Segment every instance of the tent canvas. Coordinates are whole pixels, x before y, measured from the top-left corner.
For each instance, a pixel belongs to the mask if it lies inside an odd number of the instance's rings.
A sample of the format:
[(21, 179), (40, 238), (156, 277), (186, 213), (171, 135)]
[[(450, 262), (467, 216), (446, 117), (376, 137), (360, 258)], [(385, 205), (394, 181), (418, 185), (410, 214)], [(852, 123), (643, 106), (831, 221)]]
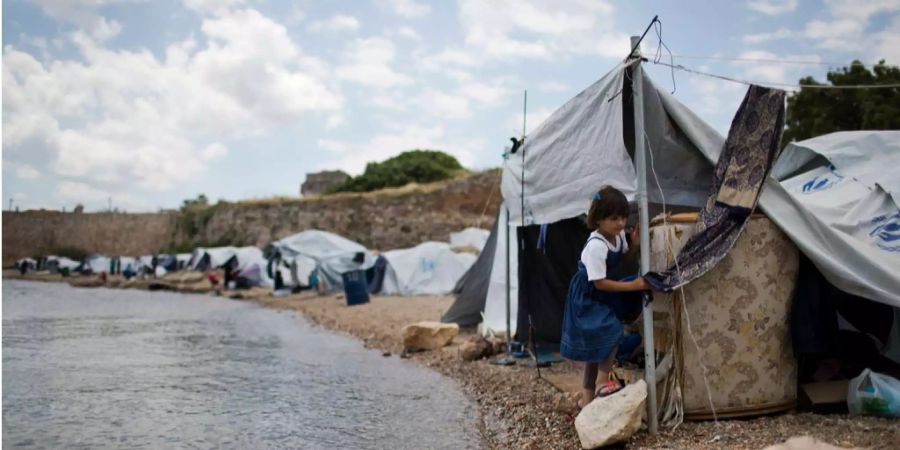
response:
[(388, 263), (386, 268), (382, 286), (381, 293), (388, 295), (435, 295), (446, 294), (452, 291), (457, 282), (475, 261), (477, 256), (467, 253), (457, 253), (453, 251), (448, 243), (430, 241), (408, 249), (402, 249), (389, 251), (382, 254)]
[(92, 255), (85, 258), (81, 266), (81, 271), (84, 272), (89, 271), (96, 274), (98, 273), (105, 272), (110, 273), (110, 268), (111, 258), (101, 255)]
[(507, 333), (507, 295), (509, 295), (509, 307), (510, 327), (509, 334), (514, 336), (517, 330), (518, 302), (519, 293), (518, 252), (517, 248), (510, 248), (509, 254), (509, 262), (507, 266), (507, 241), (511, 246), (518, 242), (518, 235), (516, 226), (509, 226), (509, 211), (504, 203), (500, 208), (499, 225), (497, 229), (497, 238), (495, 248), (484, 306), (483, 332)]
[[(319, 230), (307, 230), (302, 232), (286, 237), (271, 244), (266, 253), (270, 259), (279, 257), (283, 260), (290, 260), (300, 255), (315, 261), (319, 276), (319, 280), (330, 290), (343, 288), (342, 274), (354, 270), (367, 270), (375, 264), (375, 256), (368, 250), (360, 244), (335, 234)], [(303, 274), (297, 273), (298, 278)]]
[(47, 257), (45, 265), (47, 270), (51, 273), (56, 273), (63, 269), (67, 269), (71, 271), (75, 270), (79, 266), (78, 262), (66, 257), (52, 255)]
[(191, 253), (181, 253), (175, 255), (177, 263), (177, 269), (182, 270), (186, 269), (190, 267), (190, 262), (192, 255)]
[(235, 249), (234, 254), (223, 265), (230, 265), (235, 271), (235, 281), (238, 286), (243, 287), (261, 286), (268, 287), (274, 287), (273, 279), (269, 277), (266, 268), (268, 262), (264, 256), (262, 250), (253, 246), (248, 246)]
[[(631, 156), (634, 143), (630, 83), (625, 81), (627, 71), (643, 69), (621, 65), (561, 107), (528, 136), (520, 153), (512, 155), (504, 165), (501, 186), (504, 203), (511, 205), (509, 221), (510, 226), (550, 224), (585, 213), (594, 191), (604, 183), (619, 188), (630, 198), (634, 196), (636, 170)], [(712, 169), (724, 145), (724, 138), (666, 91), (660, 90), (644, 72), (643, 97), (645, 120), (644, 136), (648, 151), (648, 201), (660, 203), (664, 200), (670, 210), (697, 208), (704, 203), (712, 178)], [(897, 267), (897, 252), (875, 252), (872, 244), (855, 246), (850, 242), (826, 237), (836, 232), (827, 217), (819, 216), (792, 197), (775, 176), (766, 180), (759, 206), (813, 261), (829, 281), (845, 291), (894, 306), (900, 306), (900, 271), (886, 271), (885, 267)], [(895, 175), (880, 173), (869, 178), (891, 196), (897, 192)], [(896, 166), (892, 159), (896, 152), (885, 145), (873, 154), (882, 160), (874, 166), (889, 169)], [(869, 220), (882, 219), (878, 224), (870, 223), (869, 234), (880, 224), (887, 224), (879, 230), (894, 230), (893, 216), (872, 214)], [(855, 170), (867, 173), (873, 169), (871, 164)], [(527, 302), (524, 294), (518, 298), (520, 307)], [(525, 169), (524, 186), (522, 182), (523, 157)], [(539, 334), (554, 335), (546, 330), (538, 330)], [(833, 160), (847, 162), (831, 154)], [(896, 138), (888, 137), (886, 141), (897, 142)]]
[(482, 314), (484, 310), (497, 241), (498, 227), (501, 222), (498, 210), (498, 215), (487, 239), (476, 261), (458, 281), (452, 292), (457, 295), (455, 301), (443, 315), (441, 321), (445, 323), (456, 323), (461, 326), (474, 326), (482, 321)]
[(199, 247), (193, 250), (192, 257), (190, 265), (193, 270), (207, 270), (220, 268), (235, 254), (236, 248), (229, 246), (224, 247), (208, 248)]
[(481, 252), (487, 241), (491, 233), (492, 232), (481, 228), (470, 227), (458, 232), (450, 233), (450, 243), (451, 247), (469, 247), (474, 248)]

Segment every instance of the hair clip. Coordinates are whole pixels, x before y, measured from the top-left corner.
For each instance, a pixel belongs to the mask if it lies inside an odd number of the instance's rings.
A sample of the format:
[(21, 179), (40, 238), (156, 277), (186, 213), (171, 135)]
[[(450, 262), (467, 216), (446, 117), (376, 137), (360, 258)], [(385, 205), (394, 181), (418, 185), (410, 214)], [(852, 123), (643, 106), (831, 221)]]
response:
[(601, 195), (600, 192), (595, 193), (593, 200), (598, 201), (602, 200), (601, 199)]

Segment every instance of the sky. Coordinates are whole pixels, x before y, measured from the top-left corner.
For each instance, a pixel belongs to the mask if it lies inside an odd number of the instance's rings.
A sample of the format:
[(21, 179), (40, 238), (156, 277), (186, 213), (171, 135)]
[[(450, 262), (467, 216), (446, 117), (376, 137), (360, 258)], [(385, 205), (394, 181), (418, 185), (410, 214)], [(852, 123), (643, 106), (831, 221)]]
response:
[[(662, 38), (678, 65), (761, 83), (794, 83), (807, 74), (823, 80), (828, 70), (857, 59), (869, 65), (882, 59), (897, 65), (900, 53), (900, 0), (734, 0), (730, 1), (494, 0), (351, 0), (332, 2), (305, 0), (7, 0), (2, 3), (2, 194), (5, 208), (70, 210), (81, 203), (87, 212), (112, 208), (132, 212), (173, 208), (202, 193), (213, 201), (297, 195), (307, 173), (333, 168), (359, 175), (368, 161), (378, 161), (414, 148), (438, 149), (452, 154), (468, 169), (499, 167), (510, 136), (521, 135), (524, 91), (527, 95), (526, 127), (531, 130), (562, 104), (608, 72), (629, 52), (629, 36), (641, 34), (655, 14), (661, 19)], [(649, 76), (725, 135), (745, 90), (745, 86), (676, 70), (646, 63)], [(653, 60), (660, 38), (651, 30), (641, 48)]]

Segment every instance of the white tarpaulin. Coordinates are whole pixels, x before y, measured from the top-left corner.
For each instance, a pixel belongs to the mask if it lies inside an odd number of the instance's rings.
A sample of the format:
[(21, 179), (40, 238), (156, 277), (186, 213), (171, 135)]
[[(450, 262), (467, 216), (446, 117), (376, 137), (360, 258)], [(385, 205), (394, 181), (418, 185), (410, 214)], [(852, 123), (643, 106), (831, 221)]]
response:
[(509, 157), (504, 166), (501, 187), (504, 201), (511, 207), (510, 222), (521, 224), (522, 160), (525, 154), (524, 189), (525, 224), (546, 224), (573, 217), (585, 212), (588, 201), (600, 186), (606, 184), (617, 188), (632, 199), (636, 190), (635, 169), (627, 153), (623, 137), (621, 88), (623, 83), (625, 64), (620, 65), (555, 111), (526, 138), (524, 146)]
[(294, 257), (302, 255), (315, 261), (320, 275), (319, 279), (329, 289), (338, 289), (343, 287), (341, 274), (356, 270), (366, 270), (374, 265), (375, 258), (370, 251), (360, 244), (335, 234), (319, 230), (308, 230), (284, 238), (271, 244), (283, 260), (289, 261)]
[[(507, 328), (507, 271), (510, 283), (509, 298), (509, 312), (511, 333), (509, 335), (514, 336), (516, 331), (518, 308), (518, 249), (515, 244), (518, 242), (516, 226), (502, 226), (509, 223), (506, 207), (503, 203), (498, 221), (502, 224), (498, 227), (497, 239), (484, 310), (483, 329), (486, 335), (489, 329), (496, 333), (504, 333)], [(511, 243), (511, 250), (509, 254), (509, 269), (507, 269), (507, 242)], [(509, 241), (507, 241), (507, 233), (509, 237)]]
[(484, 246), (490, 234), (490, 231), (481, 228), (471, 227), (458, 232), (450, 233), (450, 245), (453, 247), (474, 247), (480, 252)]
[(46, 265), (48, 269), (52, 272), (57, 272), (62, 269), (69, 269), (70, 271), (74, 270), (79, 266), (78, 262), (66, 257), (51, 255), (46, 258)]
[(82, 270), (88, 269), (92, 272), (96, 274), (96, 273), (105, 272), (109, 273), (111, 260), (109, 257), (100, 255), (93, 255), (85, 258), (82, 266)]
[(762, 199), (764, 208), (773, 219), (813, 262), (832, 284), (847, 292), (900, 308), (900, 207), (889, 192), (899, 193), (898, 168), (900, 164), (900, 131), (857, 131), (834, 133), (788, 145), (772, 173), (780, 177), (780, 189), (767, 188)]
[(234, 257), (236, 260), (236, 278), (246, 285), (253, 286), (258, 286), (273, 287), (274, 283), (267, 273), (266, 268), (268, 261), (264, 258), (262, 250), (256, 247), (250, 246), (248, 247), (242, 247), (235, 250)]
[(235, 247), (228, 246), (224, 247), (208, 248), (199, 247), (193, 250), (192, 257), (190, 265), (193, 270), (206, 270), (219, 268), (232, 257), (237, 249)]
[(388, 251), (382, 254), (388, 263), (385, 273), (381, 293), (388, 295), (438, 295), (450, 293), (459, 279), (478, 258), (470, 253), (455, 253), (447, 242), (426, 242), (412, 248)]
[(189, 267), (190, 262), (192, 257), (192, 253), (182, 253), (180, 254), (176, 254), (175, 256), (177, 263), (178, 270), (182, 270)]

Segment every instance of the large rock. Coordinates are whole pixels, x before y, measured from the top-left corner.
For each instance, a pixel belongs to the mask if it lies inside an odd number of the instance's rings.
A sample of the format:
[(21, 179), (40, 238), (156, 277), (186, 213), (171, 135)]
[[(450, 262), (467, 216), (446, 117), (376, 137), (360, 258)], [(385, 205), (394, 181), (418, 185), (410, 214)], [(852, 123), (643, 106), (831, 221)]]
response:
[(451, 342), (454, 337), (458, 335), (459, 331), (459, 326), (454, 323), (448, 324), (437, 322), (421, 322), (405, 326), (402, 330), (402, 336), (404, 348), (410, 351), (425, 350), (434, 350), (445, 346)]
[(646, 382), (640, 380), (609, 396), (596, 399), (582, 409), (575, 420), (575, 425), (582, 447), (586, 449), (593, 449), (626, 441), (640, 428), (647, 392)]
[(468, 361), (473, 361), (492, 355), (492, 344), (480, 335), (475, 335), (468, 338), (459, 348), (459, 352), (462, 359)]

